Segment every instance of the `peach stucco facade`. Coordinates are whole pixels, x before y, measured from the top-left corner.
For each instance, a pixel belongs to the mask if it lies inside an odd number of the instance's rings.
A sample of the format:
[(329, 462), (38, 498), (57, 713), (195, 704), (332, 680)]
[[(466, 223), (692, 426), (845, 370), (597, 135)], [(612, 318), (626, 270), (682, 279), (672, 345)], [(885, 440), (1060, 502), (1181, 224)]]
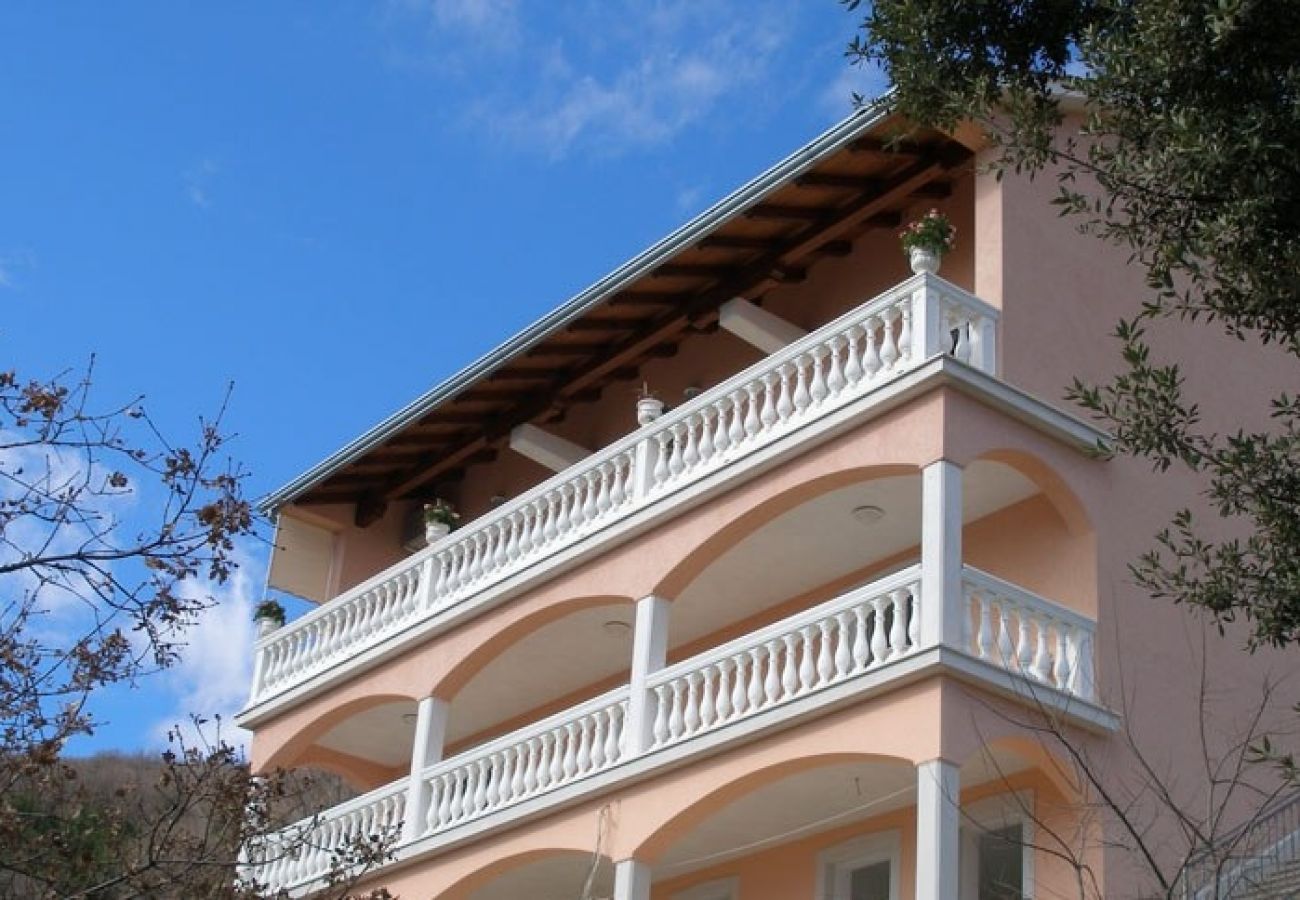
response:
[[(909, 204), (904, 221), (935, 205), (957, 223), (959, 239), (940, 276), (983, 303), (996, 327), (996, 359), (954, 362), (945, 329), (942, 352), (728, 465), (524, 568), (413, 625), (391, 630), (249, 702), (253, 767), (315, 767), (342, 775), (364, 798), (337, 816), (383, 807), (398, 843), (392, 859), (361, 879), (404, 898), (690, 900), (889, 897), (893, 900), (980, 900), (991, 896), (981, 834), (1013, 830), (1022, 840), (1008, 887), (1034, 897), (1138, 896), (1144, 871), (1087, 808), (1066, 742), (1122, 779), (1133, 774), (1135, 745), (1196, 800), (1202, 706), (1193, 686), (1210, 671), (1223, 735), (1283, 659), (1241, 653), (1235, 636), (1203, 638), (1206, 626), (1185, 610), (1142, 596), (1126, 569), (1178, 507), (1199, 505), (1195, 478), (1092, 452), (1100, 436), (1061, 399), (1073, 377), (1102, 378), (1116, 365), (1109, 332), (1142, 294), (1141, 279), (1120, 253), (1078, 233), (1051, 205), (1052, 179), (994, 178), (977, 153), (942, 197)], [(763, 309), (812, 334), (910, 278), (892, 229), (874, 229), (763, 297)], [(1208, 329), (1173, 328), (1157, 345), (1180, 358), (1210, 424), (1265, 416), (1264, 397), (1287, 376), (1279, 357), (1251, 357)], [(412, 509), (398, 502), (363, 528), (344, 504), (278, 510), (333, 535), (329, 605), (349, 601), (409, 563), (401, 542)], [(700, 331), (669, 358), (649, 360), (636, 376), (672, 399), (724, 383), (769, 355), (724, 330)], [(453, 499), (468, 523), (554, 474), (509, 451), (469, 471)], [(608, 391), (547, 429), (595, 453), (636, 433), (630, 393)], [(295, 858), (280, 884), (309, 893), (318, 873)], [(857, 333), (828, 344), (837, 355)], [(1050, 833), (1065, 849), (1032, 839)]]

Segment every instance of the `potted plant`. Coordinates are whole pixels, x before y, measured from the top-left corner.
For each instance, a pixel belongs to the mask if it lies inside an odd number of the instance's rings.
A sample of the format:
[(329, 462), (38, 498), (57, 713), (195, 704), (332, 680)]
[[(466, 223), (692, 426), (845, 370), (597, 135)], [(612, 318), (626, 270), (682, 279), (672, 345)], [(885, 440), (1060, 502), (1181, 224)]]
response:
[(657, 395), (648, 388), (648, 384), (643, 382), (638, 392), (638, 397), (636, 405), (636, 418), (639, 425), (644, 426), (656, 421), (664, 412), (664, 403)]
[(277, 601), (273, 599), (267, 599), (259, 603), (255, 609), (253, 619), (257, 626), (257, 634), (259, 638), (264, 637), (273, 631), (283, 626), (286, 620), (286, 614), (283, 606)]
[(912, 270), (918, 274), (923, 272), (933, 274), (938, 271), (942, 256), (952, 249), (956, 229), (942, 213), (933, 208), (923, 216), (908, 225), (900, 234), (901, 242), (904, 253), (908, 255)]
[(423, 505), (426, 544), (432, 544), (448, 535), (460, 517), (454, 508), (446, 501), (442, 499), (437, 499)]

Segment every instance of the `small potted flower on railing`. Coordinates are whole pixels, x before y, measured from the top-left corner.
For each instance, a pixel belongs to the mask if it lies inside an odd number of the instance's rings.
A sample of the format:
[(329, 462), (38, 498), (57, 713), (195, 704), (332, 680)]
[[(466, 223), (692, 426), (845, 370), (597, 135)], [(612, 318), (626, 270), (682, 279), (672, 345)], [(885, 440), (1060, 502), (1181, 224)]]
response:
[(650, 390), (647, 383), (643, 382), (637, 394), (636, 413), (636, 418), (639, 425), (644, 426), (649, 424), (661, 417), (664, 411), (664, 403), (654, 392)]
[(911, 268), (916, 273), (937, 273), (943, 255), (952, 249), (956, 230), (946, 217), (936, 209), (932, 209), (921, 218), (909, 224), (900, 234), (901, 242), (904, 253), (908, 255)]
[(262, 638), (281, 627), (285, 624), (286, 618), (285, 608), (277, 601), (270, 598), (261, 602), (256, 606), (253, 618), (256, 625), (258, 638)]
[(443, 499), (437, 499), (423, 505), (423, 513), (426, 543), (431, 544), (447, 536), (460, 518), (453, 506)]

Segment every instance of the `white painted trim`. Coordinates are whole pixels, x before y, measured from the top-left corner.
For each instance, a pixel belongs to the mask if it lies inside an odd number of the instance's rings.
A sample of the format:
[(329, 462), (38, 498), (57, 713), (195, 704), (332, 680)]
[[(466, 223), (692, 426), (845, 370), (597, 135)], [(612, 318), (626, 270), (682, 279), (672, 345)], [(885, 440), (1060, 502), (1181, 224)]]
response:
[(767, 354), (773, 354), (798, 341), (807, 335), (807, 331), (743, 298), (736, 298), (723, 304), (719, 309), (718, 326)]
[(510, 431), (509, 444), (510, 449), (554, 472), (561, 472), (580, 463), (592, 454), (592, 450), (531, 424), (521, 424)]
[(1025, 810), (1033, 810), (1037, 798), (1032, 790), (1024, 789), (992, 796), (962, 807), (961, 835), (963, 864), (962, 868), (960, 900), (977, 900), (979, 868), (978, 837), (983, 833), (1017, 825), (1022, 827), (1022, 893), (1024, 897), (1034, 897), (1035, 869), (1035, 832), (1033, 815)]
[[(659, 525), (819, 445), (944, 386), (952, 386), (1080, 451), (1089, 451), (1106, 437), (1103, 433), (950, 357), (936, 357), (916, 369), (903, 373), (829, 415), (806, 424), (676, 492), (654, 498), (631, 515), (593, 532), (582, 540), (480, 592), (473, 601), (462, 602), (410, 626), (287, 689), (257, 701), (236, 715), (235, 723), (245, 728), (255, 728), (294, 705), (317, 695), (341, 681), (372, 669), (417, 643), (450, 630), (486, 612), (596, 556), (609, 551)], [(373, 587), (392, 577), (392, 569), (370, 578), (360, 589)], [(269, 637), (256, 642), (259, 650)]]
[(824, 850), (816, 856), (816, 900), (848, 900), (836, 894), (839, 880), (855, 869), (884, 862), (890, 863), (890, 900), (899, 900), (901, 872), (901, 838), (897, 829), (858, 837)]
[(738, 900), (739, 878), (734, 876), (707, 881), (685, 889), (672, 894), (670, 900)]
[(933, 759), (916, 765), (917, 790), (916, 811), (916, 857), (915, 900), (954, 900), (960, 887), (960, 766), (943, 759)]
[(615, 879), (613, 896), (614, 900), (650, 900), (652, 875), (649, 864), (643, 861), (631, 858), (615, 862)]

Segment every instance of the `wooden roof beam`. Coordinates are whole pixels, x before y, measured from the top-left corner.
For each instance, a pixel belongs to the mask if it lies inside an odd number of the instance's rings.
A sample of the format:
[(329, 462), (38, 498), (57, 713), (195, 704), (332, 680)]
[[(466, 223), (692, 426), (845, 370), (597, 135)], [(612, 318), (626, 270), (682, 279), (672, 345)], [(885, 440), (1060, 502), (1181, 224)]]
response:
[[(600, 397), (600, 387), (590, 387), (627, 360), (673, 337), (689, 325), (710, 313), (716, 321), (716, 305), (737, 296), (749, 296), (772, 285), (771, 277), (774, 267), (788, 264), (814, 252), (816, 248), (857, 228), (873, 216), (885, 212), (913, 193), (917, 187), (938, 177), (970, 155), (964, 150), (960, 156), (952, 155), (918, 159), (886, 183), (886, 189), (878, 196), (861, 197), (828, 213), (824, 222), (809, 224), (788, 243), (735, 270), (735, 275), (663, 314), (642, 331), (630, 335), (606, 350), (604, 357), (569, 374), (558, 398), (549, 395), (521, 404), (510, 418), (523, 423), (550, 410), (559, 402), (579, 402)], [(428, 467), (414, 467), (393, 480), (384, 492), (387, 497), (401, 496), (453, 467), (487, 440), (482, 434), (458, 448), (428, 461)]]
[(883, 187), (884, 183), (880, 178), (868, 176), (817, 172), (813, 171), (800, 176), (794, 180), (797, 185), (805, 187), (817, 187), (851, 189), (863, 191), (878, 192)]

